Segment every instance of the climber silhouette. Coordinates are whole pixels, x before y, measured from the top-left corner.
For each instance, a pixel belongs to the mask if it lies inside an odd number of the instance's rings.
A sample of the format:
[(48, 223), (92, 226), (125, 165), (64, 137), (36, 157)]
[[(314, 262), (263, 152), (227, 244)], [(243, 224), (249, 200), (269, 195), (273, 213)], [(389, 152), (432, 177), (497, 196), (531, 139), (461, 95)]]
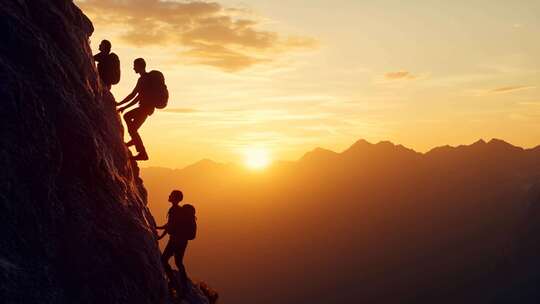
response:
[(103, 84), (107, 90), (110, 90), (113, 84), (119, 83), (120, 79), (120, 62), (118, 57), (115, 53), (111, 53), (111, 42), (107, 40), (104, 40), (100, 43), (99, 48), (100, 52), (94, 56), (94, 60), (98, 63), (97, 64), (98, 73)]
[(137, 155), (133, 156), (133, 160), (148, 160), (148, 155), (138, 131), (138, 130), (149, 116), (152, 115), (155, 109), (163, 109), (167, 106), (169, 95), (163, 74), (159, 71), (155, 70), (146, 73), (146, 64), (145, 60), (140, 58), (135, 59), (133, 68), (136, 73), (141, 74), (134, 89), (124, 100), (117, 104), (118, 107), (128, 102), (126, 106), (117, 108), (121, 112), (138, 103), (139, 106), (125, 114), (124, 117), (131, 139), (126, 146), (134, 145), (138, 153)]
[(133, 159), (138, 160), (148, 160), (148, 155), (138, 131), (147, 118), (149, 116), (153, 114), (154, 110), (154, 105), (146, 98), (144, 98), (145, 90), (145, 86), (147, 86), (148, 78), (146, 70), (146, 64), (145, 60), (141, 58), (134, 59), (134, 71), (140, 75), (135, 88), (124, 100), (117, 104), (119, 106), (129, 102), (131, 102), (125, 106), (117, 109), (122, 112), (126, 109), (138, 103), (140, 103), (138, 107), (126, 113), (124, 117), (131, 139), (127, 144), (129, 146), (134, 145), (138, 153)]
[[(189, 240), (194, 240), (196, 233), (196, 224), (195, 209), (191, 204), (186, 204), (182, 206), (179, 205), (183, 198), (183, 193), (179, 190), (173, 190), (170, 195), (168, 200), (172, 205), (167, 214), (168, 220), (165, 225), (157, 227), (157, 229), (164, 229), (163, 233), (158, 238), (158, 240), (169, 234), (169, 240), (162, 254), (162, 263), (168, 278), (171, 288), (175, 289), (180, 298), (185, 295), (188, 279), (183, 262), (184, 254)], [(167, 261), (174, 255), (175, 263), (179, 271), (179, 278), (177, 279), (174, 272)]]

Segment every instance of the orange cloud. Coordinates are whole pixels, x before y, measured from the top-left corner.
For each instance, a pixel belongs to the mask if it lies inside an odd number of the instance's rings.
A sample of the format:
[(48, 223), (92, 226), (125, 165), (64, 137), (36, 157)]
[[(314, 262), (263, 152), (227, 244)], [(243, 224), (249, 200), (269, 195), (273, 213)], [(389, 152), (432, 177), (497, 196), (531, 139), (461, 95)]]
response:
[(218, 45), (198, 44), (194, 43), (189, 50), (181, 52), (182, 55), (192, 58), (194, 63), (212, 66), (220, 68), (225, 71), (232, 72), (237, 71), (256, 64), (270, 61), (270, 59), (257, 57), (257, 53), (244, 54), (245, 52), (236, 51), (230, 48)]
[(507, 86), (505, 87), (501, 87), (490, 90), (488, 93), (492, 93), (497, 94), (506, 93), (524, 90), (536, 88), (533, 86)]
[(126, 42), (135, 45), (143, 45), (178, 46), (180, 55), (189, 58), (194, 63), (217, 67), (226, 71), (237, 71), (262, 62), (272, 61), (276, 54), (297, 49), (308, 49), (316, 47), (317, 43), (314, 39), (306, 37), (283, 37), (276, 32), (262, 30), (258, 28), (260, 21), (247, 13), (245, 9), (225, 8), (218, 3), (198, 1), (182, 2), (151, 0), (87, 0), (79, 4), (98, 26), (108, 27), (113, 26), (126, 29), (120, 38)]
[(399, 71), (395, 72), (389, 72), (384, 75), (385, 79), (390, 80), (412, 80), (417, 78), (418, 77), (414, 75), (407, 71)]

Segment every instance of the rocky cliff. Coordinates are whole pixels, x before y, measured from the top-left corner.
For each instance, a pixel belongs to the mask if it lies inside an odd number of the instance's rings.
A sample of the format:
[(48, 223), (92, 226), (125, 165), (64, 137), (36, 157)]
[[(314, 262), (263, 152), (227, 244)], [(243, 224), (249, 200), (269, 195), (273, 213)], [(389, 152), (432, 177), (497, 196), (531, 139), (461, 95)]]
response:
[(146, 205), (146, 192), (138, 175), (137, 164), (130, 161), (128, 150), (124, 147), (122, 126), (115, 109), (114, 98), (99, 84), (88, 40), (94, 29), (91, 22), (70, 0), (2, 0), (0, 4), (0, 220), (0, 297), (4, 303), (165, 303), (167, 290), (154, 233), (154, 221)]

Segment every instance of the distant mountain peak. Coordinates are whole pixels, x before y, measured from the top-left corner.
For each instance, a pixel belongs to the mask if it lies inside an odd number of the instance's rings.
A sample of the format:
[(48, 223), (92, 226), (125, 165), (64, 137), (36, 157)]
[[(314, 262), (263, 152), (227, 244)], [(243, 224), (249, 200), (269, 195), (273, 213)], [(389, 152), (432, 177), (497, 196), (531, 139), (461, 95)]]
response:
[(490, 145), (502, 146), (507, 147), (517, 148), (517, 147), (503, 140), (495, 138), (493, 138), (487, 143)]
[(210, 159), (206, 158), (202, 159), (195, 163), (194, 165), (217, 165), (218, 163)]
[(476, 151), (479, 153), (504, 152), (525, 150), (523, 148), (515, 146), (501, 139), (493, 138), (487, 142), (483, 139), (480, 139), (469, 145), (465, 145), (453, 146), (446, 145), (434, 148), (425, 154), (432, 154), (451, 153), (453, 152), (458, 153), (462, 151)]
[(364, 139), (360, 139), (356, 141), (352, 146), (359, 145), (371, 145), (373, 144)]
[(373, 144), (364, 139), (360, 139), (356, 141), (349, 149), (355, 147), (372, 146), (373, 146)]
[(188, 166), (181, 170), (201, 169), (206, 168), (213, 168), (221, 165), (221, 164), (210, 159), (206, 158), (204, 158)]
[(333, 151), (323, 148), (319, 147), (316, 147), (315, 149), (310, 152), (307, 153), (324, 153), (333, 152)]
[(333, 157), (337, 155), (337, 153), (333, 151), (319, 147), (318, 147), (307, 153), (300, 159), (300, 161), (304, 161), (316, 159), (326, 158)]
[(357, 157), (366, 153), (372, 156), (369, 157), (378, 157), (384, 155), (408, 155), (419, 154), (419, 153), (402, 145), (397, 145), (392, 142), (387, 140), (381, 141), (376, 144), (373, 144), (363, 139), (360, 139), (354, 144), (349, 148), (340, 154), (349, 157)]
[(471, 145), (472, 146), (479, 146), (487, 144), (485, 143), (487, 142), (483, 139), (480, 139), (478, 140)]
[(387, 146), (392, 147), (396, 146), (395, 144), (390, 141), (384, 140), (386, 141), (381, 141), (376, 144), (376, 146)]
[(523, 148), (518, 147), (511, 144), (503, 140), (495, 138), (492, 138), (487, 142), (482, 139), (481, 139), (469, 146), (472, 147), (485, 147), (488, 149), (492, 149), (511, 150), (523, 150)]
[(345, 154), (351, 151), (359, 150), (364, 149), (367, 147), (371, 147), (375, 145), (369, 142), (364, 139), (361, 139), (357, 141), (343, 152)]

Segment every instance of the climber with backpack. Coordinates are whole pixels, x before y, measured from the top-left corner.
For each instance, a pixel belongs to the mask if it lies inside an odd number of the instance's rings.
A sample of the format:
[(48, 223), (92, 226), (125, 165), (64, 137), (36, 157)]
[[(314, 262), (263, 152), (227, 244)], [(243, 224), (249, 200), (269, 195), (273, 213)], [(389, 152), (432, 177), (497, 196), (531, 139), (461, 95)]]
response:
[(166, 107), (169, 98), (167, 87), (165, 83), (163, 74), (158, 71), (154, 71), (146, 72), (146, 64), (145, 60), (141, 58), (137, 58), (134, 62), (134, 71), (140, 75), (135, 88), (124, 100), (116, 105), (119, 106), (129, 103), (123, 107), (119, 107), (117, 111), (121, 112), (138, 103), (138, 107), (126, 113), (124, 117), (131, 139), (127, 144), (128, 147), (134, 145), (138, 153), (137, 155), (133, 156), (133, 160), (148, 160), (148, 155), (138, 131), (138, 130), (149, 116), (152, 115), (155, 109), (162, 109)]
[(120, 62), (119, 58), (115, 53), (111, 53), (111, 43), (107, 40), (102, 40), (99, 46), (100, 53), (94, 55), (94, 59), (97, 63), (98, 73), (103, 84), (109, 91), (112, 86), (118, 84), (120, 80)]
[[(155, 228), (164, 230), (162, 234), (157, 238), (159, 240), (169, 233), (169, 239), (161, 258), (166, 274), (169, 280), (170, 288), (175, 290), (179, 298), (183, 297), (187, 290), (187, 285), (188, 279), (183, 262), (184, 255), (188, 242), (195, 239), (196, 235), (197, 226), (194, 206), (189, 204), (179, 205), (183, 198), (183, 193), (179, 190), (173, 190), (170, 195), (168, 200), (172, 205), (167, 214), (168, 219), (166, 224)], [(178, 269), (179, 276), (177, 277), (168, 262), (173, 255)]]

